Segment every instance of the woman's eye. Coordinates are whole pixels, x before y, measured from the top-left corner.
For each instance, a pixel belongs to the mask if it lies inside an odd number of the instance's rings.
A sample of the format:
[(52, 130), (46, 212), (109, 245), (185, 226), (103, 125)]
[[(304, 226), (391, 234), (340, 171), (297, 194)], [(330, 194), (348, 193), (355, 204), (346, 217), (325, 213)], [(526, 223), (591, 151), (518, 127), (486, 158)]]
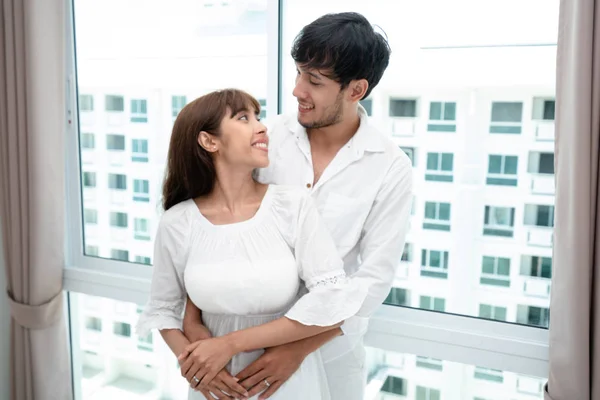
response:
[(247, 115), (242, 115), (240, 118), (240, 120), (244, 120), (242, 119), (248, 120), (248, 119)]

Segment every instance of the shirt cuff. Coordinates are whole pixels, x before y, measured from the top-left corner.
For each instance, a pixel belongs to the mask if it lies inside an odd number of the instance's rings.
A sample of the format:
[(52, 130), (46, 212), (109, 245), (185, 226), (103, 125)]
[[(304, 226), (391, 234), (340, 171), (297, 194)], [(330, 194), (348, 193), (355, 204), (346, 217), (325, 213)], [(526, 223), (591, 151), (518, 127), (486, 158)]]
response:
[(338, 358), (343, 356), (351, 351), (360, 343), (368, 328), (369, 318), (354, 316), (345, 320), (341, 328), (343, 335), (332, 340), (324, 345), (320, 349), (322, 358), (324, 363), (331, 362)]

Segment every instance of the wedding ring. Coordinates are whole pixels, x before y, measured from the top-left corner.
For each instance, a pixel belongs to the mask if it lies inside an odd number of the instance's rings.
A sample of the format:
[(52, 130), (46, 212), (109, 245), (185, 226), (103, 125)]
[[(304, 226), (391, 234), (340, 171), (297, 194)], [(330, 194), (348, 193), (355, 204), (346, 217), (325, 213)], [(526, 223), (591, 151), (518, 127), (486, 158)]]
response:
[(195, 376), (194, 375), (192, 379), (197, 383), (198, 383), (201, 381)]
[(268, 388), (270, 385), (270, 384), (265, 378), (264, 382)]

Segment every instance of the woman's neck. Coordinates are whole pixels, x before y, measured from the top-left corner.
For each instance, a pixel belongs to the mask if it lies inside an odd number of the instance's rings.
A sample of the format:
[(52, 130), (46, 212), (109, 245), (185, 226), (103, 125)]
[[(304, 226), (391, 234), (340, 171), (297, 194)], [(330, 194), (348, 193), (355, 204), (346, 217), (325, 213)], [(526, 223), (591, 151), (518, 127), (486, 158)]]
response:
[(254, 202), (258, 196), (262, 198), (263, 190), (264, 185), (260, 184), (253, 179), (251, 171), (225, 171), (217, 169), (216, 179), (214, 189), (208, 197), (212, 203), (228, 210), (233, 214), (235, 214), (250, 202)]

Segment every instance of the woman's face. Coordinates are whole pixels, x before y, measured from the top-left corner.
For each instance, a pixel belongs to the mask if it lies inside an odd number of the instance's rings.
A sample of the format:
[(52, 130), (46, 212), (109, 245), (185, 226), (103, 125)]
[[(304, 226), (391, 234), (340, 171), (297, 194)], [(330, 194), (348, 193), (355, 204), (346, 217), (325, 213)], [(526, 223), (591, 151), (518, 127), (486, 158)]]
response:
[(200, 143), (210, 151), (214, 152), (216, 159), (232, 166), (239, 167), (247, 167), (251, 169), (267, 167), (269, 165), (268, 150), (268, 137), (266, 127), (261, 123), (257, 113), (249, 106), (247, 110), (243, 110), (232, 116), (229, 108), (220, 125), (220, 135), (212, 138), (214, 148), (210, 149), (211, 143), (207, 147), (204, 143)]

